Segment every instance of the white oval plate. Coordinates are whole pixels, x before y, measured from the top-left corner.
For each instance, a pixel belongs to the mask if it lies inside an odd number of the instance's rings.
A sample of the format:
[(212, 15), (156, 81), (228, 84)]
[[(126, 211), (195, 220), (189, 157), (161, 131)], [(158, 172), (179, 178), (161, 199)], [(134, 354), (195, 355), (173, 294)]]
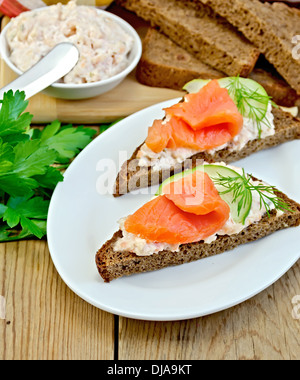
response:
[[(96, 307), (115, 314), (136, 319), (164, 321), (189, 319), (206, 315), (220, 311), (241, 303), (262, 291), (280, 278), (300, 258), (299, 236), (300, 228), (293, 228), (278, 232), (259, 241), (239, 247), (233, 251), (192, 263), (144, 274), (140, 274), (115, 280), (108, 284), (99, 276), (95, 263), (95, 253), (113, 234), (118, 228), (118, 220), (134, 211), (151, 198), (152, 194), (138, 195), (130, 194), (116, 199), (108, 194), (101, 195), (101, 182), (106, 173), (105, 166), (110, 165), (112, 170), (110, 177), (112, 181), (119, 166), (125, 160), (124, 151), (130, 156), (137, 146), (145, 139), (148, 127), (154, 119), (163, 116), (162, 108), (175, 104), (177, 99), (156, 105), (139, 112), (123, 120), (94, 140), (74, 161), (66, 172), (64, 181), (57, 186), (50, 205), (48, 221), (48, 241), (51, 254), (55, 267), (66, 284), (79, 296)], [(272, 149), (255, 154), (236, 164), (244, 167), (246, 171), (276, 186), (295, 200), (300, 201), (300, 141), (294, 141)], [(122, 156), (119, 163), (119, 151), (123, 151)]]

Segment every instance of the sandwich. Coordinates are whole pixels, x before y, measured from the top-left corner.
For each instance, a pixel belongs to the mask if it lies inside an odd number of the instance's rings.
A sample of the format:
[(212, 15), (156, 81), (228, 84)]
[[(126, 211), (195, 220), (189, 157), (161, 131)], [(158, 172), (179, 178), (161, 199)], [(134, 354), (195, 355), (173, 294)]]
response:
[(254, 241), (267, 236), (279, 230), (300, 225), (300, 205), (272, 186), (248, 174), (242, 169), (220, 163), (199, 165), (193, 169), (177, 174), (163, 182), (154, 198), (132, 213), (119, 221), (120, 229), (99, 250), (96, 254), (96, 264), (100, 275), (106, 283), (121, 277), (160, 269), (194, 261), (231, 250), (243, 244)]
[(181, 101), (163, 110), (165, 114), (163, 119), (155, 120), (149, 128), (147, 138), (133, 153), (130, 159), (123, 164), (117, 177), (114, 188), (114, 196), (117, 197), (135, 190), (159, 184), (174, 174), (194, 167), (201, 162), (224, 162), (228, 164), (250, 155), (255, 152), (300, 138), (300, 120), (274, 104), (263, 87), (253, 80), (237, 77), (208, 80), (193, 80), (184, 87), (187, 93)]

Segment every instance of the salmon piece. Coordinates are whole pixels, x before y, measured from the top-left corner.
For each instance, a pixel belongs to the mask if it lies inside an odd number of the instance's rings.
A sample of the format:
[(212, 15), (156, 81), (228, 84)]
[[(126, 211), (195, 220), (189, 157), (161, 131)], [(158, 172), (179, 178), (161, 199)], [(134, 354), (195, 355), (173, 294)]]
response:
[(165, 149), (165, 148), (174, 150), (180, 148), (185, 148), (204, 151), (205, 150), (209, 150), (221, 146), (230, 141), (232, 137), (226, 126), (213, 126), (197, 131), (192, 130), (184, 121), (176, 118), (172, 118), (166, 124), (161, 120), (155, 120), (152, 127), (150, 127), (145, 143), (153, 152), (158, 153)]
[(197, 93), (189, 94), (185, 96), (186, 101), (178, 103), (171, 107), (165, 109), (166, 114), (183, 120), (194, 130), (220, 125), (225, 126), (233, 137), (239, 133), (243, 125), (243, 117), (237, 108), (234, 102), (229, 95), (228, 90), (221, 88), (217, 80), (212, 80)]
[(170, 126), (168, 125), (162, 125), (163, 121), (161, 120), (155, 120), (153, 124), (148, 130), (148, 135), (145, 142), (146, 144), (153, 152), (158, 153), (165, 149), (168, 145), (170, 140), (172, 137), (172, 131)]
[(176, 181), (169, 183), (162, 188), (163, 194), (182, 210), (191, 213), (198, 215), (206, 215), (225, 203), (224, 207), (229, 208), (226, 202), (222, 200), (213, 182), (208, 175), (208, 174), (200, 170), (196, 170), (195, 172)]
[(143, 206), (132, 215), (127, 218), (124, 225), (127, 232), (134, 234), (148, 241), (157, 242), (163, 242), (169, 244), (182, 244), (197, 240), (199, 236), (199, 233), (197, 229), (189, 219), (189, 215), (180, 209), (171, 201), (163, 195), (157, 197)]
[(187, 102), (182, 102), (164, 110), (169, 116), (169, 121), (155, 120), (153, 124), (149, 129), (145, 143), (153, 152), (158, 153), (167, 148), (175, 150), (179, 148), (185, 148), (203, 151), (213, 149), (221, 146), (229, 142), (240, 132), (243, 125), (243, 118), (236, 106), (230, 97), (227, 90), (220, 87), (217, 80), (210, 82), (196, 94), (190, 94), (186, 96)]
[(226, 202), (222, 200), (211, 179), (206, 173), (200, 172), (196, 172), (191, 175), (179, 180), (163, 189), (167, 193), (159, 196), (147, 203), (126, 219), (125, 224), (126, 231), (149, 241), (156, 242), (161, 242), (169, 244), (185, 244), (200, 241), (214, 234), (221, 229), (229, 218), (230, 213), (230, 209)]

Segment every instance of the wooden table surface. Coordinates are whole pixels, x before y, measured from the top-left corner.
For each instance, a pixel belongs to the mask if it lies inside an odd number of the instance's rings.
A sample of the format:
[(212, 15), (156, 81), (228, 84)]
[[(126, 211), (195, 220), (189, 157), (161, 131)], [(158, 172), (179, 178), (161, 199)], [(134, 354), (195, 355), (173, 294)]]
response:
[(93, 307), (74, 294), (64, 283), (58, 274), (52, 262), (46, 241), (26, 241), (0, 244), (0, 360), (54, 360), (125, 359), (156, 360), (245, 359), (294, 360), (300, 358), (300, 260), (283, 277), (265, 291), (240, 305), (213, 315), (185, 321), (171, 322), (157, 322), (141, 321), (118, 317)]

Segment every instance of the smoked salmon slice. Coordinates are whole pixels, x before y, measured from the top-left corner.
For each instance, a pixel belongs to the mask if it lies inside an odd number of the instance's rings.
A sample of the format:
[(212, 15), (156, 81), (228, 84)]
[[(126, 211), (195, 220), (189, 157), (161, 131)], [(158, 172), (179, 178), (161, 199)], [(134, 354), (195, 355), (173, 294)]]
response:
[(191, 213), (198, 215), (206, 215), (213, 211), (221, 205), (229, 209), (229, 206), (221, 198), (213, 182), (208, 175), (208, 174), (201, 170), (196, 170), (195, 172), (178, 180), (166, 184), (162, 189), (163, 194), (182, 210)]
[(169, 108), (165, 109), (166, 114), (177, 117), (184, 120), (193, 130), (197, 130), (216, 125), (221, 125), (226, 124), (230, 132), (233, 136), (239, 133), (243, 123), (243, 117), (237, 108), (234, 102), (229, 95), (228, 90), (220, 87), (218, 80), (212, 80), (197, 93), (192, 93), (185, 96), (185, 102), (180, 102)]
[(229, 218), (230, 213), (230, 209), (227, 203), (223, 201), (209, 176), (205, 172), (199, 171), (168, 185), (162, 190), (167, 192), (155, 198), (143, 206), (132, 215), (127, 218), (125, 222), (125, 228), (127, 232), (134, 234), (148, 241), (161, 243), (174, 244), (185, 244), (200, 241), (214, 234), (221, 229)]
[(187, 123), (182, 120), (175, 118), (173, 118), (164, 123), (162, 120), (156, 120), (149, 129), (145, 143), (153, 152), (158, 153), (165, 149), (165, 148), (174, 150), (180, 148), (185, 148), (197, 150), (209, 150), (223, 145), (231, 140), (232, 136), (225, 125), (213, 126), (197, 131), (192, 130)]
[(198, 150), (209, 150), (221, 146), (230, 141), (240, 132), (243, 125), (243, 117), (230, 97), (228, 91), (220, 86), (216, 79), (210, 82), (197, 93), (184, 96), (186, 100), (164, 110), (167, 116), (166, 120), (156, 120), (149, 129), (146, 144), (153, 152), (158, 153), (167, 148), (171, 149), (184, 148), (188, 148)]

